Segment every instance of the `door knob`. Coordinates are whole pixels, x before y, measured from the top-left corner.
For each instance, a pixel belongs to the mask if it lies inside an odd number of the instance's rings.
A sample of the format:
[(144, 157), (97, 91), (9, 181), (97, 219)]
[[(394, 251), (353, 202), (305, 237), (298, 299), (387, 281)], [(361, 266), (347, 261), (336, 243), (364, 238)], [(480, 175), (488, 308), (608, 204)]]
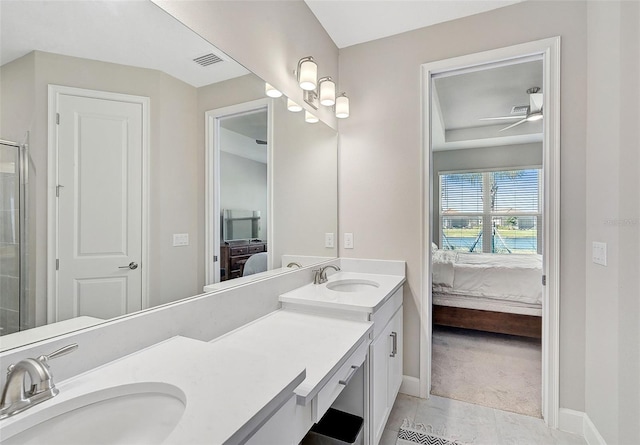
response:
[(123, 269), (129, 269), (134, 270), (138, 268), (138, 264), (134, 262), (130, 262), (129, 265), (125, 266), (121, 266), (118, 268)]

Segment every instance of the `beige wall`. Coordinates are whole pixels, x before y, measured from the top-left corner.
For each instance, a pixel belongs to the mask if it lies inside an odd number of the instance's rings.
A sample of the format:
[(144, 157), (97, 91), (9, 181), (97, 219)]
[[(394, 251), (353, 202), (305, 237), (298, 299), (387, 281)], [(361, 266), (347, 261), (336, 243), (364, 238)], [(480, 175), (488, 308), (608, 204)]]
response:
[[(31, 217), (35, 224), (35, 232), (30, 241), (36, 249), (31, 269), (35, 275), (36, 325), (46, 323), (47, 263), (47, 208), (48, 186), (47, 106), (49, 84), (151, 97), (149, 213), (150, 218), (149, 247), (150, 257), (149, 272), (150, 276), (149, 297), (152, 306), (199, 293), (202, 284), (197, 281), (196, 247), (199, 243), (196, 228), (197, 204), (195, 190), (196, 170), (200, 168), (196, 154), (196, 89), (161, 72), (35, 51), (2, 67), (3, 74), (11, 73), (16, 67), (20, 68), (20, 80), (29, 79), (29, 85), (24, 85), (26, 100), (12, 101), (11, 111), (3, 121), (3, 130), (21, 140), (25, 131), (30, 130), (30, 150), (34, 171), (30, 178), (34, 189), (30, 196), (34, 208)], [(190, 233), (189, 247), (172, 248), (172, 233)], [(8, 75), (2, 77), (3, 88), (14, 89), (13, 79)], [(3, 104), (9, 103), (8, 96), (3, 95)], [(175, 276), (173, 280), (164, 280), (168, 276)]]
[(560, 333), (560, 390), (561, 406), (584, 411), (585, 266), (585, 190), (586, 39), (586, 4), (582, 2), (536, 2), (522, 3), (481, 14), (346, 48), (340, 51), (340, 83), (351, 95), (351, 117), (340, 122), (340, 232), (354, 232), (355, 250), (341, 250), (339, 255), (366, 258), (402, 259), (407, 261), (407, 283), (404, 296), (405, 336), (405, 375), (417, 377), (419, 370), (419, 325), (418, 310), (422, 291), (420, 276), (421, 272), (420, 179), (421, 124), (420, 119), (420, 65), (427, 62), (508, 46), (558, 35), (562, 38), (561, 88), (562, 92), (561, 173), (562, 177), (560, 311), (561, 320)]
[(304, 121), (302, 112), (294, 113), (288, 111), (284, 100), (276, 100), (273, 109), (274, 130), (273, 145), (274, 174), (273, 193), (274, 230), (273, 234), (274, 258), (274, 267), (280, 267), (281, 258), (283, 254), (329, 257), (337, 257), (337, 248), (326, 248), (324, 240), (325, 233), (332, 233), (337, 236), (338, 227), (336, 213), (338, 204), (337, 151), (337, 132), (321, 122), (314, 124), (308, 124)]
[(607, 267), (596, 265), (587, 254), (586, 260), (586, 359), (585, 363), (586, 385), (586, 412), (608, 444), (625, 444), (640, 443), (640, 201), (640, 19), (640, 2), (588, 2), (588, 108), (586, 158), (587, 183), (586, 230), (587, 248), (594, 241), (607, 243)]

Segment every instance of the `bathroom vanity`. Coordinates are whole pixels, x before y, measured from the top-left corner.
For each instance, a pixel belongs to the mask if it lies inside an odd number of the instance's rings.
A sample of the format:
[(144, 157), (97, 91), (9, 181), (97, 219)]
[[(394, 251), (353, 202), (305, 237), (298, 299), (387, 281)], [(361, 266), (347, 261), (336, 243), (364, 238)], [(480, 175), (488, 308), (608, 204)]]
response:
[[(391, 275), (341, 271), (329, 277), (326, 283), (319, 285), (311, 284), (279, 296), (284, 308), (293, 311), (309, 311), (336, 317), (346, 317), (350, 319), (373, 322), (373, 327), (368, 354), (369, 365), (368, 370), (368, 423), (369, 429), (368, 434), (371, 444), (378, 444), (401, 385), (403, 372), (403, 291), (404, 275)], [(347, 265), (350, 260), (343, 260)]]
[[(87, 334), (75, 334), (63, 339), (79, 343), (78, 351), (50, 364), (53, 375), (63, 375), (55, 383), (60, 392), (56, 397), (0, 421), (0, 444), (22, 443), (46, 437), (48, 443), (85, 443), (97, 434), (109, 443), (155, 443), (172, 444), (195, 443), (228, 444), (298, 444), (332, 406), (364, 418), (363, 444), (377, 444), (398, 391), (402, 376), (402, 285), (404, 281), (404, 262), (397, 262), (397, 275), (360, 272), (363, 260), (337, 260), (343, 271), (329, 274), (327, 283), (286, 287), (285, 280), (311, 275), (309, 268), (292, 271), (288, 277), (271, 277), (262, 282), (206, 295), (187, 303), (195, 320), (207, 311), (197, 311), (196, 306), (206, 304), (214, 312), (221, 312), (224, 298), (263, 292), (280, 299), (282, 307), (241, 323), (234, 329), (207, 339), (201, 320), (198, 330), (182, 333), (138, 349), (131, 353), (65, 377), (76, 354), (76, 364), (93, 351)], [(168, 307), (133, 319), (112, 322), (111, 327), (120, 325), (120, 336), (131, 323), (143, 337), (145, 319), (160, 316), (175, 319), (177, 309)], [(96, 345), (109, 329), (98, 326), (90, 329)], [(14, 363), (23, 356), (13, 355), (6, 363)], [(40, 349), (35, 349), (28, 356), (38, 357)]]

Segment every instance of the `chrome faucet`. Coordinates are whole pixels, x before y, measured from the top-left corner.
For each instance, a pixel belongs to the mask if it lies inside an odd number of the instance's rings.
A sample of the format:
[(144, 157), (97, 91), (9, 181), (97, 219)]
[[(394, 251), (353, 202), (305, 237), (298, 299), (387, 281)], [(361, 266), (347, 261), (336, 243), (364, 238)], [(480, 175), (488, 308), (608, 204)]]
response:
[[(36, 359), (27, 358), (9, 366), (7, 372), (7, 380), (0, 401), (0, 420), (19, 413), (58, 394), (59, 390), (55, 387), (49, 367), (48, 361), (76, 350), (78, 345), (74, 343), (66, 346), (48, 355), (42, 355)], [(28, 374), (31, 386), (27, 391), (25, 388)]]
[(300, 263), (296, 262), (291, 262), (289, 263), (288, 263), (286, 267), (289, 268), (293, 266), (296, 266), (298, 268), (302, 268), (302, 265)]
[(326, 269), (331, 268), (335, 270), (336, 271), (340, 271), (340, 267), (333, 265), (328, 265), (317, 269), (313, 270), (314, 274), (314, 284), (321, 284), (325, 283), (329, 280), (328, 279), (326, 275)]

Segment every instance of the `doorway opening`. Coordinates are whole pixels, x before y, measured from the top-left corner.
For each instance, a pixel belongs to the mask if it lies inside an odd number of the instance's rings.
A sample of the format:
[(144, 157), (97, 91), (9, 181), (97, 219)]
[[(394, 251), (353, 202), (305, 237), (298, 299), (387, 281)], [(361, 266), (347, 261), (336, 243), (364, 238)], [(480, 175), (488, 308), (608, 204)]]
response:
[(558, 207), (559, 203), (558, 66), (559, 40), (555, 38), (423, 65), (424, 138), (423, 203), (424, 250), (421, 367), (421, 396), (438, 395), (544, 418), (552, 426), (557, 425), (558, 339)]
[(266, 271), (272, 267), (271, 251), (268, 244), (272, 230), (271, 191), (272, 162), (271, 157), (271, 103), (266, 100), (258, 100), (206, 112), (207, 167), (206, 224), (206, 284), (218, 283)]

